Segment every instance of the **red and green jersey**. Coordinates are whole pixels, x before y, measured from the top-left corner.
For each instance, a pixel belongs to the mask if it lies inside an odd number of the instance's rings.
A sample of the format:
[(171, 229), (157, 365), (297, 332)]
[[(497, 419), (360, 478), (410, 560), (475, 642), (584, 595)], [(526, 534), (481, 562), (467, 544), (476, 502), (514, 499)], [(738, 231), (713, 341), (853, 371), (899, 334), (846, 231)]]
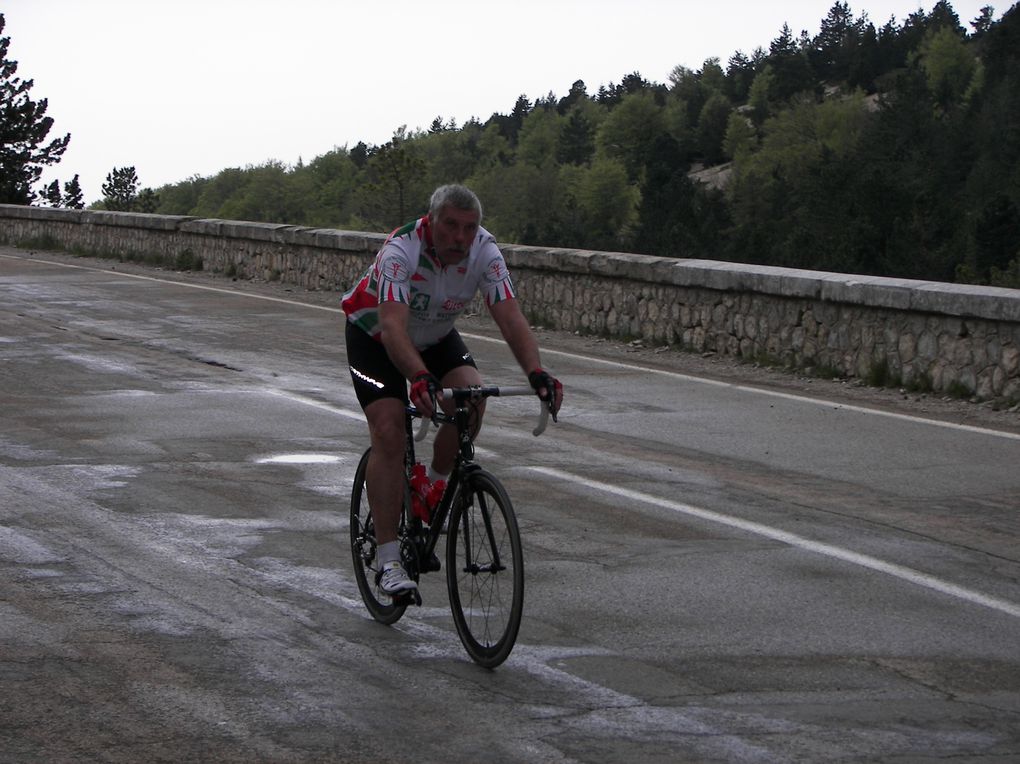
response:
[(342, 307), (349, 320), (376, 339), (380, 333), (378, 307), (381, 302), (392, 301), (407, 304), (410, 310), (408, 332), (414, 344), (420, 351), (438, 342), (452, 329), (456, 320), (470, 303), (476, 294), (481, 293), (488, 306), (516, 296), (507, 266), (493, 236), (480, 227), (467, 258), (454, 266), (443, 266), (435, 255), (428, 215), (391, 232), (372, 264), (358, 282), (343, 296)]

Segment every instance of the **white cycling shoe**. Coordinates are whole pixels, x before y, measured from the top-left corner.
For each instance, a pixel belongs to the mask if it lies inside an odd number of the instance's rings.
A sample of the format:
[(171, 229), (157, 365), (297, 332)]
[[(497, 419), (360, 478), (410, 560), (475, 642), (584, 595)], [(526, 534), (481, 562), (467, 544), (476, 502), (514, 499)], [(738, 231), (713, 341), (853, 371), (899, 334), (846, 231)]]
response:
[(417, 589), (417, 583), (410, 578), (399, 561), (385, 563), (377, 575), (377, 583), (382, 591), (389, 596), (397, 596)]

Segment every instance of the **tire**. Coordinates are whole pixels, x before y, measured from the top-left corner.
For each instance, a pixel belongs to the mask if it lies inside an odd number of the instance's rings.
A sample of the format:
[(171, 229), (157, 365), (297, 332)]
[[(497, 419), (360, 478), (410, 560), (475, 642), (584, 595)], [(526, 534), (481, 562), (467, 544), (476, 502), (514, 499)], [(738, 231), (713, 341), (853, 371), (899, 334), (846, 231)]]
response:
[[(497, 479), (483, 470), (476, 470), (466, 477), (455, 498), (449, 523), (447, 545), (447, 582), (452, 614), (460, 639), (473, 661), (487, 668), (494, 668), (505, 661), (515, 644), (523, 612), (524, 580), (523, 554), (519, 530), (509, 497)], [(498, 558), (499, 568), (493, 567)]]
[(376, 584), (376, 541), (369, 506), (366, 487), (366, 474), (370, 449), (363, 454), (356, 471), (351, 498), (350, 523), (350, 536), (354, 573), (363, 600), (368, 610), (374, 619), (385, 624), (392, 624), (401, 618), (407, 606), (406, 601), (395, 605), (392, 598), (382, 592)]

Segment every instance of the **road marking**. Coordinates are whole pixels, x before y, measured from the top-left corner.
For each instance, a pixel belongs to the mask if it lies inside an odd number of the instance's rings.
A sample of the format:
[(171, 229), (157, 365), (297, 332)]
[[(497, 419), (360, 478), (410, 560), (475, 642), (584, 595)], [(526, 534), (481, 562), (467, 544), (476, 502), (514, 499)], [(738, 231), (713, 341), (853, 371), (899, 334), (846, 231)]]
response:
[[(888, 411), (795, 394), (689, 375), (676, 372), (551, 349), (543, 348), (542, 355), (556, 355), (576, 360), (667, 377), (678, 380), (777, 398), (824, 407), (886, 417), (911, 422), (1015, 440), (1020, 440), (1020, 434)], [(461, 333), (464, 337), (492, 342), (503, 341), (479, 335)]]
[(256, 391), (263, 393), (334, 413), (344, 417), (362, 422), (366, 421), (364, 414), (361, 410), (349, 409), (312, 398), (275, 388), (266, 388)]
[(1020, 605), (953, 584), (913, 569), (784, 531), (759, 523), (741, 519), (580, 476), (553, 468), (539, 467), (526, 467), (531, 471), (552, 478), (580, 485), (630, 500), (652, 505), (768, 538), (815, 553), (874, 570), (947, 595), (1020, 618)]
[[(810, 539), (759, 523), (745, 520), (610, 484), (586, 478), (553, 468), (531, 466), (523, 469), (557, 479), (592, 488), (623, 498), (649, 504), (768, 538), (815, 553), (880, 572), (943, 594), (1020, 618), (1020, 605), (953, 584), (913, 569), (839, 547)], [(330, 411), (352, 419), (364, 419), (360, 413), (280, 390), (266, 390), (269, 394)]]
[[(893, 412), (818, 398), (732, 383), (665, 370), (558, 350), (543, 348), (542, 355), (551, 355), (628, 370), (668, 377), (672, 379), (815, 405), (933, 426), (1020, 441), (1020, 434), (1004, 431)], [(43, 260), (48, 265), (103, 273), (130, 278), (174, 284), (185, 287), (238, 296), (247, 297), (334, 313), (343, 313), (340, 308), (316, 305), (291, 299), (252, 294), (238, 290), (188, 283), (160, 277), (124, 273), (114, 270)], [(462, 336), (469, 339), (491, 343), (504, 343), (503, 339), (472, 333), (461, 332)], [(33, 258), (0, 254), (2, 258), (37, 262), (41, 261)]]

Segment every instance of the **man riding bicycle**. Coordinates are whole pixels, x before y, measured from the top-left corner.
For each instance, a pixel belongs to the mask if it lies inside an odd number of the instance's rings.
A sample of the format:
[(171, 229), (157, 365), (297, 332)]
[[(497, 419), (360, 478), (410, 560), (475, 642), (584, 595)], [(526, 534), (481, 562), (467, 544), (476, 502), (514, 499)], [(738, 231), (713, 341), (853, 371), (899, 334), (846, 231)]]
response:
[[(481, 203), (473, 192), (461, 185), (443, 185), (432, 193), (428, 214), (391, 233), (365, 275), (343, 296), (348, 361), (355, 390), (368, 422), (371, 443), (366, 482), (376, 537), (381, 589), (392, 597), (417, 588), (402, 566), (397, 534), (403, 498), (405, 436), (405, 407), (409, 402), (430, 417), (435, 409), (437, 392), (442, 388), (478, 385), (482, 380), (471, 355), (453, 324), (479, 291), (514, 356), (541, 400), (549, 403), (554, 416), (562, 402), (562, 385), (541, 367), (538, 344), (518, 304), (508, 269), (493, 236), (481, 226)], [(428, 477), (434, 484), (447, 479), (457, 453), (457, 432), (444, 424), (436, 435)]]

